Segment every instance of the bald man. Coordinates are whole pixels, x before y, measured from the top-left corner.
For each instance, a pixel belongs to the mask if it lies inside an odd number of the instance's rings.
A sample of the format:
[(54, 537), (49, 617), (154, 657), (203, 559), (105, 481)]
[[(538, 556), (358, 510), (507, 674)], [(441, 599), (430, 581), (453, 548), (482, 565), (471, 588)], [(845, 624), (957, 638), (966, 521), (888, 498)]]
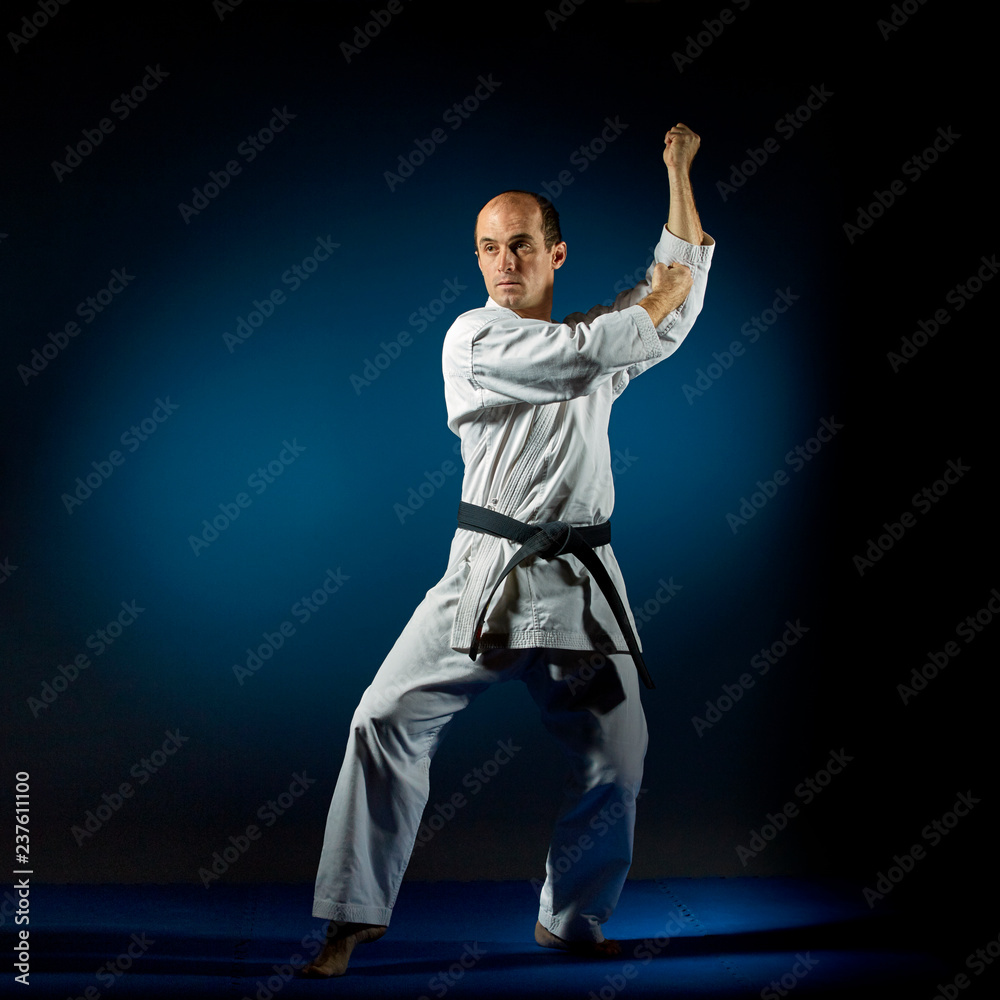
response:
[(455, 713), (496, 682), (521, 679), (539, 706), (543, 724), (563, 744), (570, 764), (565, 799), (550, 845), (534, 934), (537, 944), (587, 956), (618, 955), (618, 943), (605, 938), (600, 927), (614, 911), (631, 862), (635, 810), (647, 740), (638, 682), (651, 686), (610, 539), (609, 523), (614, 497), (607, 428), (611, 407), (632, 379), (676, 351), (701, 310), (715, 240), (702, 231), (692, 192), (689, 170), (701, 139), (682, 123), (665, 135), (663, 155), (670, 189), (669, 212), (645, 280), (606, 306), (551, 321), (554, 276), (568, 258), (556, 211), (548, 200), (531, 192), (505, 191), (483, 206), (475, 223), (475, 254), (489, 295), (485, 306), (460, 315), (444, 337), (443, 368), (449, 427), (460, 437), (465, 470), (459, 519), (444, 577), (426, 594), (366, 691), (351, 722), (348, 746), (330, 809), (316, 884), (313, 915), (330, 920), (324, 949), (303, 973), (316, 978), (344, 974), (354, 946), (385, 934), (428, 798), (430, 760)]

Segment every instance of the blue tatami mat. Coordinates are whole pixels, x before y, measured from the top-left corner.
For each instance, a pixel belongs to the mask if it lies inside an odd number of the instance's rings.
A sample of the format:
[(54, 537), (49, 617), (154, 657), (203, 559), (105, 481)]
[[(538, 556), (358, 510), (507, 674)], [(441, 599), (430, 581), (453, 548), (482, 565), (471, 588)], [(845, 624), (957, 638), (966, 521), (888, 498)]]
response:
[(794, 989), (794, 996), (896, 996), (900, 988), (932, 988), (947, 972), (901, 916), (869, 910), (857, 888), (832, 881), (771, 878), (628, 881), (615, 917), (604, 929), (623, 946), (620, 957), (592, 962), (538, 947), (532, 939), (538, 901), (528, 882), (405, 883), (388, 934), (379, 942), (358, 947), (346, 976), (322, 981), (295, 979), (294, 970), (314, 954), (326, 923), (310, 917), (312, 885), (50, 885), (33, 887), (30, 988), (26, 990), (8, 974), (0, 987), (5, 995), (85, 1000), (174, 997), (264, 1000), (323, 996), (409, 998), (466, 997), (610, 1000), (646, 997), (780, 997)]

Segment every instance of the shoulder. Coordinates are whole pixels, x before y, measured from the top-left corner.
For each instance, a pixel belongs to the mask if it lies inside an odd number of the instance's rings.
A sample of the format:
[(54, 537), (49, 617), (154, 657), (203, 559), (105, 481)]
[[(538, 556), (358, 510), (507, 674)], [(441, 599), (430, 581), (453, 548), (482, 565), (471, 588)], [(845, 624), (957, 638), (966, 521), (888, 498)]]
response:
[(484, 332), (494, 328), (519, 324), (522, 322), (514, 311), (492, 304), (467, 311), (459, 315), (452, 323), (445, 335), (445, 346), (467, 344), (480, 338)]
[(490, 303), (485, 306), (469, 310), (459, 315), (452, 323), (446, 336), (459, 335), (471, 330), (476, 330), (492, 322), (496, 322), (506, 315), (514, 315), (508, 310)]
[(443, 345), (443, 358), (446, 369), (466, 370), (471, 364), (472, 346), (482, 333), (501, 320), (503, 314), (509, 311), (493, 306), (488, 305), (461, 313), (452, 323), (445, 335)]

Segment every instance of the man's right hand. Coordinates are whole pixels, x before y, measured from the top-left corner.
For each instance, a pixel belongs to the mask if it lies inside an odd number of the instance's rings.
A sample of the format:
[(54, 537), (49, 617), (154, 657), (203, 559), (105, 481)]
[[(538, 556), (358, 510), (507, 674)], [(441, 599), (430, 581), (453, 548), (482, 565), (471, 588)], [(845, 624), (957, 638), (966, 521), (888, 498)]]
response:
[(638, 303), (646, 310), (654, 324), (658, 326), (666, 317), (671, 312), (682, 304), (688, 295), (693, 283), (693, 274), (688, 266), (676, 262), (669, 265), (657, 262), (652, 266), (651, 292)]

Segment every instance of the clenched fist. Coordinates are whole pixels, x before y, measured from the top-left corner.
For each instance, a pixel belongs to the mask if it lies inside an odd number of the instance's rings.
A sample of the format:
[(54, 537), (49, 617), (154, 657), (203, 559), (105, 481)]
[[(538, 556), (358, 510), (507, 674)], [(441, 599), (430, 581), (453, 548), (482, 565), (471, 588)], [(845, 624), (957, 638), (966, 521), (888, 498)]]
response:
[(678, 123), (665, 134), (663, 160), (668, 169), (678, 169), (684, 171), (688, 171), (700, 145), (700, 137), (684, 124)]
[(693, 284), (693, 276), (689, 266), (675, 262), (669, 265), (658, 262), (653, 264), (651, 279), (651, 292), (637, 304), (647, 311), (653, 323), (658, 326), (670, 313), (684, 302)]
[(664, 292), (675, 296), (680, 295), (680, 302), (686, 297), (693, 283), (693, 277), (690, 268), (686, 265), (675, 262), (669, 265), (657, 262), (652, 266), (651, 287), (652, 292)]

